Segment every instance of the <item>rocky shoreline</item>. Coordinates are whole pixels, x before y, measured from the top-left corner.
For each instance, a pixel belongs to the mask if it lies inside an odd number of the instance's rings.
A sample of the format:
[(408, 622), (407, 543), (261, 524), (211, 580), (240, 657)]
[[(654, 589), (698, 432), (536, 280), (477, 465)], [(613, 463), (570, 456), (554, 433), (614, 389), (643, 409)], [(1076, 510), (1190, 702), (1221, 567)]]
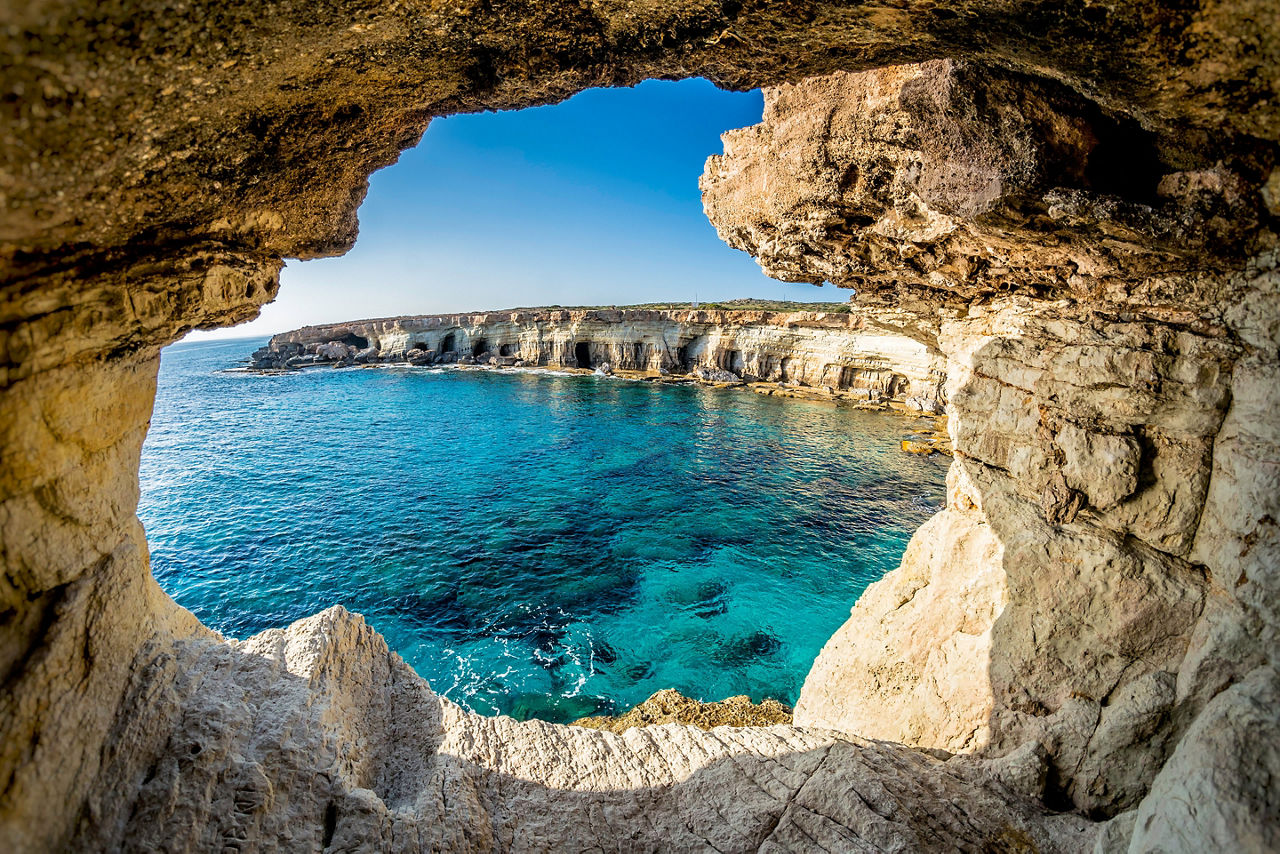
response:
[(466, 315), (424, 315), (306, 327), (277, 335), (249, 357), (249, 370), (263, 372), (398, 365), (482, 369), (538, 369), (608, 375), (648, 382), (744, 388), (767, 397), (846, 402), (860, 409), (934, 418), (928, 430), (918, 430), (902, 440), (902, 450), (915, 454), (953, 453), (946, 429), (945, 371), (926, 346), (868, 315), (853, 315), (847, 312), (620, 308), (616, 309), (529, 309)]

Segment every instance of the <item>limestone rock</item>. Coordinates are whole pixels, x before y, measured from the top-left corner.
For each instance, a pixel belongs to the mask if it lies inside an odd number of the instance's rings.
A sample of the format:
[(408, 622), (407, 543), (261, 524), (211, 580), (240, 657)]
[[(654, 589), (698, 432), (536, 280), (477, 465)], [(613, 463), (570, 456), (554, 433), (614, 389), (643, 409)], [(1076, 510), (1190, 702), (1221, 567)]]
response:
[[(567, 3), (448, 5), (337, 0), (283, 13), (255, 0), (233, 5), (35, 0), (9, 6), (1, 40), (7, 120), (0, 156), (0, 561), (0, 783), (0, 837), (8, 850), (438, 849), (1083, 850), (1094, 828), (1082, 815), (1053, 815), (1028, 798), (1041, 784), (1053, 805), (1106, 817), (1104, 849), (1130, 839), (1132, 850), (1275, 849), (1275, 664), (1280, 651), (1280, 265), (1275, 226), (1280, 28), (1274, 0), (1215, 2), (868, 4)], [(730, 134), (703, 178), (704, 208), (728, 244), (751, 251), (773, 276), (856, 288), (860, 304), (840, 322), (873, 336), (887, 331), (935, 390), (944, 372), (954, 452), (947, 508), (916, 535), (900, 568), (872, 587), (814, 665), (791, 727), (700, 729), (670, 725), (612, 733), (470, 716), (430, 692), (360, 623), (335, 611), (243, 643), (225, 642), (173, 605), (149, 576), (144, 534), (135, 516), (138, 458), (152, 402), (158, 349), (192, 329), (245, 322), (276, 295), (283, 259), (332, 255), (351, 246), (368, 176), (415, 142), (433, 116), (555, 102), (590, 86), (700, 75), (734, 88), (767, 86), (764, 122)], [(743, 347), (713, 312), (683, 320), (707, 337), (655, 353), (657, 333), (608, 359), (661, 371), (683, 360), (785, 383), (836, 390), (845, 385), (914, 396), (881, 362), (818, 361), (827, 318), (802, 319), (795, 341), (755, 334)], [(442, 362), (475, 362), (439, 329)], [(315, 363), (317, 352), (282, 351), (276, 367)], [(811, 352), (799, 366), (781, 359), (782, 343)], [(336, 327), (314, 344), (357, 346)], [(923, 748), (983, 751), (941, 760)]]
[(1140, 448), (1136, 440), (1126, 436), (1106, 436), (1088, 432), (1073, 424), (1066, 424), (1054, 439), (1066, 458), (1063, 470), (1067, 486), (1084, 494), (1090, 504), (1100, 510), (1110, 509), (1135, 492), (1137, 488)]
[[(461, 362), (513, 366), (518, 361), (551, 367), (576, 367), (578, 343), (586, 343), (610, 370), (689, 374), (715, 372), (715, 382), (741, 382), (745, 376), (766, 376), (806, 388), (830, 388), (841, 396), (910, 400), (911, 411), (937, 413), (945, 410), (945, 375), (940, 357), (917, 331), (900, 330), (895, 313), (878, 309), (853, 312), (777, 311), (758, 309), (619, 309), (525, 309), (472, 314), (430, 315), (369, 320), (303, 328), (274, 336), (267, 347), (255, 352), (251, 362), (261, 370), (276, 367), (285, 355), (301, 348), (316, 349), (344, 336), (367, 342), (383, 361), (429, 364), (428, 354), (440, 353), (444, 362), (453, 348), (470, 349), (478, 343), (512, 355), (463, 357)], [(738, 373), (723, 368), (734, 364)]]
[[(725, 155), (709, 159), (702, 181), (705, 209), (724, 241), (753, 255), (771, 277), (793, 282), (832, 282), (857, 289), (862, 297), (961, 305), (984, 293), (1014, 290), (1045, 298), (1088, 297), (1093, 289), (1178, 269), (1185, 259), (1240, 253), (1259, 221), (1258, 197), (1245, 190), (1246, 180), (1221, 165), (1193, 172), (1173, 171), (1142, 147), (1141, 134), (1054, 81), (1018, 76), (963, 61), (940, 60), (861, 73), (828, 75), (766, 90), (763, 123), (725, 134)], [(1193, 276), (1185, 278), (1183, 300), (1212, 298)], [(1104, 167), (1112, 144), (1126, 147), (1128, 164)], [(1054, 240), (1034, 238), (1052, 220)]]
[(692, 373), (698, 379), (704, 382), (711, 383), (738, 383), (742, 382), (742, 378), (732, 372), (717, 368), (698, 365), (694, 369)]
[(1273, 667), (1261, 667), (1210, 701), (1175, 749), (1171, 758), (1155, 778), (1149, 796), (1138, 806), (1129, 850), (1134, 852), (1203, 851), (1273, 851), (1280, 847), (1280, 824), (1274, 820), (1280, 813), (1280, 793), (1275, 782), (1280, 775), (1280, 719), (1276, 712), (1280, 699), (1280, 678)]
[[(203, 850), (249, 838), (264, 847), (395, 847), (404, 841), (420, 850), (571, 850), (616, 838), (642, 849), (748, 851), (796, 848), (930, 850), (1001, 848), (1020, 840), (1043, 851), (1074, 851), (1091, 843), (1092, 825), (1081, 818), (1054, 815), (1013, 795), (980, 763), (946, 762), (903, 747), (785, 725), (701, 728), (668, 723), (614, 733), (474, 715), (435, 695), (361, 619), (337, 608), (231, 646), (211, 636), (144, 652), (127, 693), (143, 718), (122, 723), (108, 739), (107, 781), (143, 781), (103, 791), (79, 825), (76, 848)], [(139, 741), (136, 727), (164, 720), (169, 736)], [(152, 693), (159, 677), (167, 690)]]
[(613, 717), (601, 716), (584, 718), (576, 721), (571, 725), (620, 733), (634, 727), (673, 723), (693, 725), (707, 730), (720, 726), (762, 726), (791, 723), (792, 713), (790, 709), (776, 700), (766, 699), (756, 705), (746, 696), (733, 697), (717, 702), (700, 702), (691, 699), (670, 688), (656, 693), (640, 704), (621, 715)]

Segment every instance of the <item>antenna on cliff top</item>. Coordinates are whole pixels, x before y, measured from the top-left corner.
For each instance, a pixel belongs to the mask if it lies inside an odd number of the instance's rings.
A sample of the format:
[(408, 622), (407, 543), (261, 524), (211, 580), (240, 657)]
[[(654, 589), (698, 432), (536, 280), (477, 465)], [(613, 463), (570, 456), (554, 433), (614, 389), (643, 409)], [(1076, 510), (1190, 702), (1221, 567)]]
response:
[(696, 290), (695, 291), (694, 298), (692, 304), (692, 308), (696, 310), (699, 306), (699, 303)]

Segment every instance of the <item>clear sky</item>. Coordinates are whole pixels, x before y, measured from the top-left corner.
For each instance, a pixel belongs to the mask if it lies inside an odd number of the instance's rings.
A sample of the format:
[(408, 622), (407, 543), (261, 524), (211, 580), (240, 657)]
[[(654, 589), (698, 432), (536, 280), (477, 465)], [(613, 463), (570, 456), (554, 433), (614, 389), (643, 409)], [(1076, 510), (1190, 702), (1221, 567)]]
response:
[(649, 81), (631, 89), (594, 89), (556, 105), (511, 112), (456, 116), (433, 121), (418, 148), (405, 152), (398, 163), (373, 175), (369, 193), (360, 210), (360, 238), (343, 258), (287, 263), (279, 296), (253, 323), (191, 336), (207, 338), (270, 334), (308, 324), (388, 316), (557, 304), (578, 305), (756, 298), (844, 302), (852, 292), (777, 282), (764, 276), (750, 257), (723, 244), (703, 214), (697, 182), (707, 156), (721, 152), (720, 132), (760, 122), (762, 94), (723, 92), (701, 79), (678, 82)]

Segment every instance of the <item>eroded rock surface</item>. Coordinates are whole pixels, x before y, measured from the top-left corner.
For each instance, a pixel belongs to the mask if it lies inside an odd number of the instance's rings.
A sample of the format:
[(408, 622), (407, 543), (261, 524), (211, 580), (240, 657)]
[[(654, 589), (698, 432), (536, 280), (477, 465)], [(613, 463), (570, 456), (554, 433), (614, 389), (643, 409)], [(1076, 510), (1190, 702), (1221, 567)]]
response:
[(756, 705), (745, 695), (714, 702), (700, 702), (684, 696), (671, 688), (657, 692), (640, 704), (620, 715), (614, 716), (593, 716), (574, 721), (572, 725), (621, 733), (633, 728), (672, 723), (692, 725), (707, 730), (722, 726), (766, 726), (792, 723), (792, 710), (776, 700), (766, 699)]
[(702, 729), (674, 724), (612, 732), (473, 715), (434, 694), (361, 619), (335, 608), (289, 627), (230, 644), (208, 634), (168, 647), (142, 649), (129, 690), (147, 693), (146, 719), (124, 721), (107, 739), (107, 750), (118, 757), (110, 782), (80, 821), (73, 846), (87, 850), (217, 850), (230, 847), (351, 850), (556, 851), (585, 849), (609, 839), (638, 850), (985, 850), (1072, 851), (1092, 842), (1093, 826), (1081, 818), (1055, 815), (1016, 798), (983, 763), (960, 756), (947, 762), (901, 746), (790, 726)]
[[(1042, 797), (1101, 818), (1138, 808), (1186, 730), (1216, 694), (1275, 654), (1276, 587), (1262, 593), (1277, 559), (1274, 515), (1280, 484), (1274, 424), (1280, 416), (1280, 385), (1272, 383), (1278, 351), (1274, 234), (1258, 227), (1265, 198), (1256, 188), (1229, 190), (1239, 214), (1159, 188), (1215, 193), (1228, 184), (1175, 171), (1153, 176), (1154, 195), (1089, 177), (1107, 131), (1051, 85), (1000, 95), (1002, 75), (972, 79), (974, 69), (949, 61), (818, 79), (767, 92), (764, 124), (725, 135), (726, 155), (709, 159), (702, 187), (708, 211), (724, 238), (755, 253), (771, 275), (853, 285), (864, 302), (931, 306), (938, 350), (947, 357), (949, 428), (955, 452), (947, 509), (916, 533), (900, 568), (869, 589), (815, 663), (796, 709), (794, 721), (927, 747), (1002, 756), (1036, 743), (1050, 759)], [(1210, 839), (1188, 834), (1184, 846), (1210, 845)], [(1169, 845), (1139, 833), (1134, 845)], [(1065, 197), (1077, 199), (1071, 216), (1060, 215)], [(1242, 417), (1255, 424), (1238, 435)]]
[[(1102, 850), (1275, 848), (1275, 677), (1280, 576), (1280, 284), (1275, 247), (1280, 200), (1280, 11), (1272, 0), (1050, 4), (1024, 3), (542, 3), (143, 4), (132, 0), (41, 0), (4, 9), (0, 42), (6, 133), (0, 135), (0, 642), (0, 836), (8, 849), (168, 848), (631, 849), (1077, 850), (1094, 844), (1085, 816), (1107, 817)], [(136, 509), (138, 455), (151, 407), (158, 349), (192, 328), (241, 322), (274, 296), (282, 257), (316, 257), (350, 247), (367, 176), (416, 141), (432, 115), (553, 102), (586, 87), (701, 74), (731, 86), (771, 85), (764, 124), (732, 134), (704, 177), (705, 208), (722, 235), (782, 278), (849, 286), (946, 360), (955, 459), (947, 509), (917, 535), (901, 568), (872, 589), (815, 665), (791, 727), (703, 731), (673, 726), (609, 733), (467, 716), (433, 695), (359, 623), (335, 611), (237, 645), (210, 634), (154, 585)], [(979, 752), (941, 759), (911, 747)], [(1046, 817), (1043, 800), (1077, 815)]]
[(926, 344), (904, 333), (894, 312), (853, 313), (836, 305), (830, 312), (699, 309), (525, 309), (512, 311), (394, 318), (309, 327), (277, 335), (253, 357), (257, 368), (293, 367), (321, 363), (408, 363), (420, 365), (482, 362), (495, 365), (594, 368), (605, 364), (621, 370), (696, 375), (699, 370), (718, 372), (719, 382), (763, 381), (844, 392), (870, 393), (874, 399), (914, 399), (939, 411), (944, 407), (942, 359)]

